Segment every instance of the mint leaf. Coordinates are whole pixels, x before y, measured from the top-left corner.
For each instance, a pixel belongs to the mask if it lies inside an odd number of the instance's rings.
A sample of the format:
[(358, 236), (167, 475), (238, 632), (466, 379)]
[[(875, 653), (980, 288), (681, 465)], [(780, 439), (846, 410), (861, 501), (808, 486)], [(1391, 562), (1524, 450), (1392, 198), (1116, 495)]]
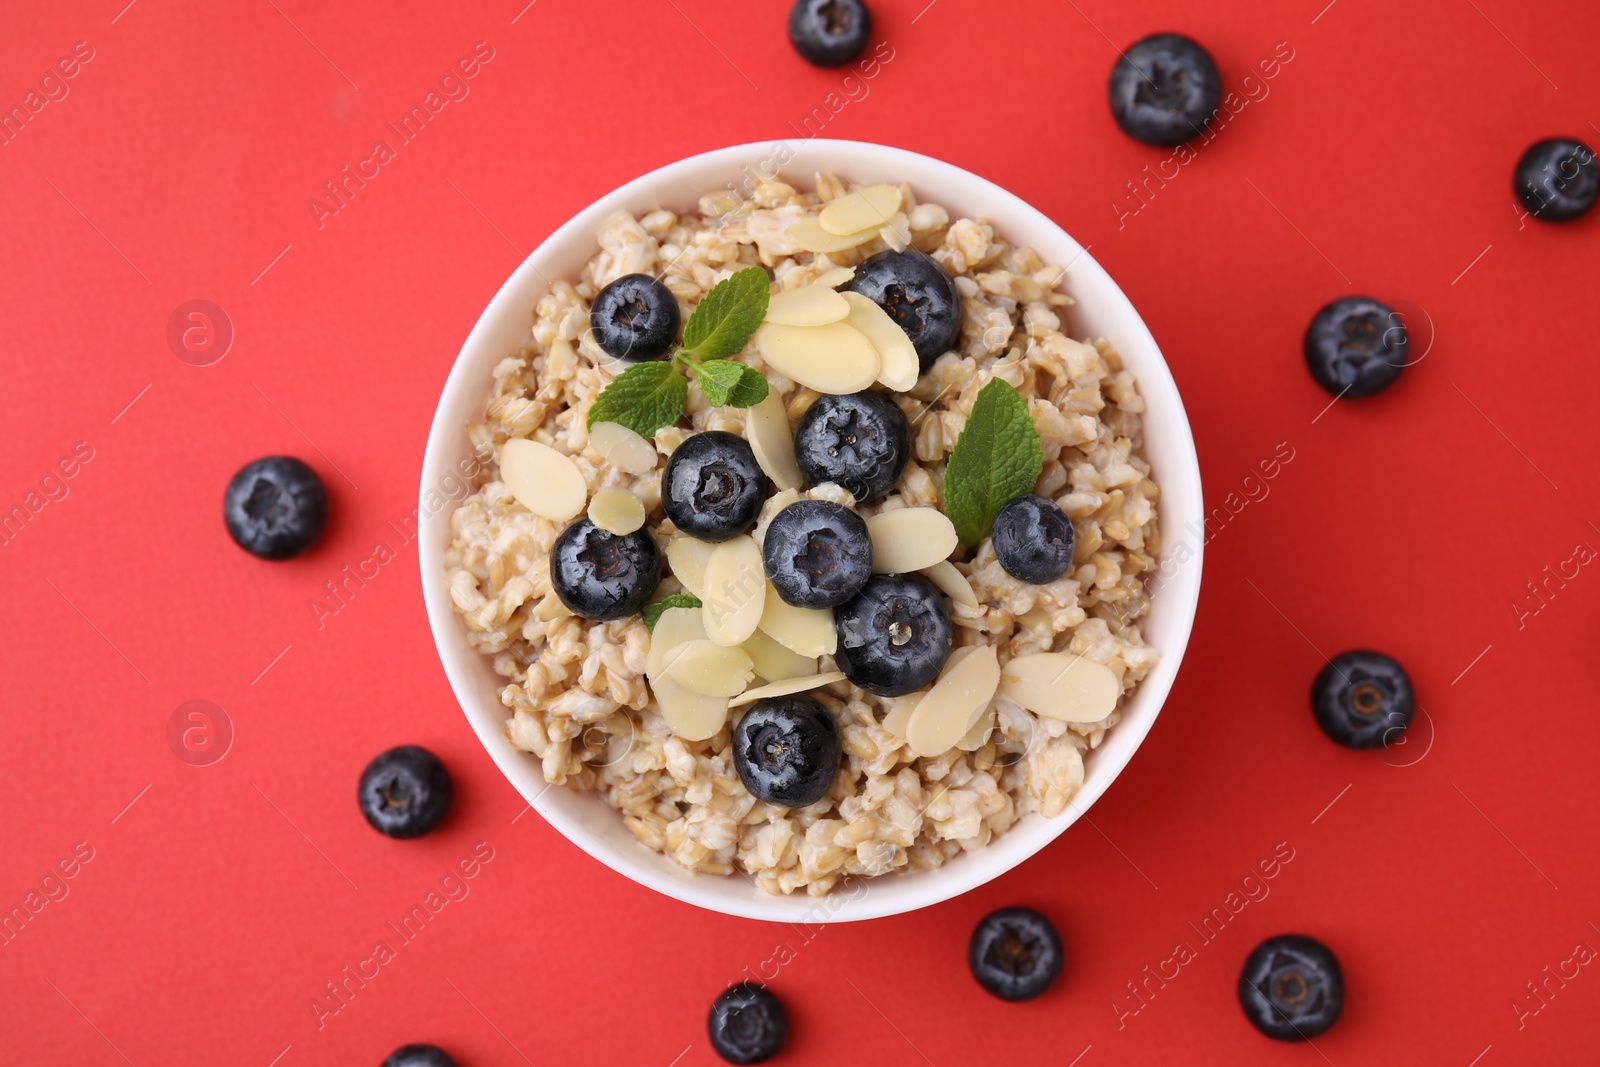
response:
[(770, 282), (764, 268), (752, 267), (740, 271), (714, 286), (699, 303), (685, 325), (682, 354), (704, 360), (727, 359), (740, 353), (762, 321), (767, 310)]
[(698, 598), (684, 594), (671, 594), (659, 601), (646, 605), (642, 610), (643, 619), (648, 631), (653, 632), (655, 626), (664, 612), (673, 608), (700, 608), (704, 606)]
[(750, 407), (764, 399), (769, 388), (764, 377), (752, 368), (731, 360), (716, 360), (697, 365), (695, 372), (695, 379), (701, 391), (713, 406)]
[(996, 514), (1011, 498), (1031, 492), (1042, 471), (1042, 451), (1039, 437), (1026, 403), (1010, 384), (996, 377), (981, 390), (947, 464), (944, 484), (945, 510), (964, 545), (976, 544), (990, 533)]
[(588, 413), (587, 425), (591, 427), (597, 422), (615, 422), (630, 428), (649, 441), (660, 428), (674, 424), (682, 417), (687, 399), (687, 381), (670, 361), (651, 361), (637, 364), (627, 369), (603, 389)]

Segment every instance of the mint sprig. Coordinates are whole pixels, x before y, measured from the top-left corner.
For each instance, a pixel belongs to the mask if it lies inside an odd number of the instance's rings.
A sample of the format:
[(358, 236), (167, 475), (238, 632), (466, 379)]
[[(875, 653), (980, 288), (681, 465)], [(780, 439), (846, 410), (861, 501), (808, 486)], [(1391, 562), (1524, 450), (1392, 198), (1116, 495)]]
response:
[(684, 342), (668, 360), (641, 363), (627, 369), (602, 391), (588, 413), (587, 426), (606, 421), (621, 423), (647, 439), (681, 419), (687, 402), (687, 371), (694, 374), (702, 392), (714, 406), (750, 407), (764, 399), (768, 390), (766, 380), (752, 368), (729, 361), (741, 352), (764, 318), (768, 305), (770, 281), (764, 269), (752, 266), (715, 285), (698, 304), (684, 327)]
[(963, 544), (972, 546), (988, 535), (998, 512), (1009, 500), (1032, 491), (1042, 471), (1042, 450), (1039, 436), (1025, 401), (1010, 384), (996, 377), (981, 389), (947, 463), (944, 486), (945, 510)]
[(648, 631), (653, 634), (654, 628), (666, 610), (676, 608), (688, 608), (695, 609), (703, 607), (702, 601), (692, 595), (682, 594), (671, 594), (659, 601), (646, 605), (642, 610), (643, 619)]

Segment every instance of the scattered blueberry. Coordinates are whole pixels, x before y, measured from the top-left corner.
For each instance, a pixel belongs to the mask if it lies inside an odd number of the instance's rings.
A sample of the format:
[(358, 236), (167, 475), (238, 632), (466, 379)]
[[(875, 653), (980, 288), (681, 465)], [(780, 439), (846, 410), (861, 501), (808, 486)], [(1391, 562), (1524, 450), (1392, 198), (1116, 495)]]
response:
[(819, 701), (803, 693), (758, 700), (738, 721), (732, 733), (734, 767), (745, 788), (760, 801), (787, 807), (804, 807), (826, 796), (841, 764), (841, 736), (833, 717)]
[(448, 812), (454, 796), (450, 774), (437, 756), (423, 748), (407, 745), (385, 751), (373, 759), (362, 772), (358, 785), (358, 802), (363, 815), (371, 826), (386, 836), (403, 839), (417, 837), (434, 829)]
[(1328, 736), (1343, 746), (1356, 749), (1381, 747), (1407, 727), (1414, 714), (1413, 690), (1409, 678), (1398, 662), (1378, 652), (1355, 650), (1338, 654), (1318, 673), (1311, 687), (1311, 705), (1316, 721)]
[(968, 962), (972, 975), (984, 989), (1002, 1000), (1017, 1002), (1033, 999), (1046, 991), (1060, 975), (1063, 962), (1063, 948), (1056, 929), (1047, 917), (1030, 908), (1014, 906), (1000, 909), (984, 917), (976, 926), (969, 941)]
[(788, 1024), (786, 1013), (780, 1000), (762, 985), (752, 982), (741, 982), (728, 988), (713, 1002), (708, 1019), (708, 1029), (712, 1048), (724, 1061), (740, 1065), (755, 1064), (768, 1060), (780, 1050), (787, 1036)]
[(438, 1046), (417, 1043), (404, 1046), (395, 1050), (383, 1062), (382, 1067), (456, 1067), (456, 1062)]
[(1212, 58), (1200, 44), (1180, 34), (1160, 33), (1143, 38), (1128, 49), (1114, 65), (1108, 86), (1112, 116), (1124, 133), (1138, 141), (1153, 146), (1176, 146), (1204, 131), (1221, 102), (1221, 80)]
[(795, 435), (795, 454), (800, 471), (811, 485), (833, 482), (852, 492), (858, 505), (879, 499), (896, 486), (910, 453), (910, 430), (903, 412), (887, 393), (867, 391), (846, 395), (825, 395), (817, 399), (800, 418)]
[(1322, 943), (1305, 935), (1287, 934), (1268, 939), (1256, 947), (1246, 960), (1237, 985), (1238, 998), (1247, 1020), (1264, 1035), (1282, 1041), (1302, 1041), (1322, 1034), (1337, 1021), (1344, 1002), (1344, 981), (1336, 956)]
[(1513, 190), (1532, 216), (1543, 221), (1558, 222), (1574, 219), (1590, 210), (1600, 195), (1600, 170), (1593, 150), (1583, 143), (1569, 137), (1541, 140), (1528, 148), (1519, 161), (1514, 173)]
[(1035, 584), (1047, 584), (1061, 578), (1072, 564), (1075, 544), (1074, 528), (1065, 514), (1052, 500), (1036, 495), (1030, 494), (1017, 497), (1005, 504), (996, 515), (991, 536), (997, 560), (1008, 574), (1020, 581)]
[(1407, 330), (1400, 318), (1386, 305), (1370, 297), (1352, 296), (1334, 300), (1319, 310), (1308, 327), (1303, 342), (1304, 356), (1311, 375), (1322, 388), (1337, 397), (1361, 398), (1375, 394), (1392, 384), (1406, 365), (1409, 347)]
[(908, 336), (918, 354), (921, 373), (926, 373), (937, 358), (954, 347), (960, 335), (962, 304), (954, 282), (943, 266), (926, 254), (914, 248), (903, 252), (885, 251), (872, 256), (859, 265), (852, 280), (841, 288), (867, 297), (883, 308)]
[(597, 527), (590, 519), (584, 517), (570, 524), (557, 538), (551, 550), (550, 574), (552, 587), (566, 607), (583, 618), (604, 621), (622, 618), (641, 610), (653, 594), (660, 580), (660, 553), (647, 528), (625, 535), (614, 535)]
[(767, 527), (763, 547), (763, 567), (768, 580), (783, 601), (794, 606), (813, 608), (833, 608), (857, 594), (872, 574), (872, 550), (866, 522), (854, 511), (834, 502), (808, 499), (793, 503), (779, 511)]
[(788, 22), (788, 37), (798, 53), (808, 62), (818, 67), (833, 68), (850, 64), (863, 50), (871, 37), (872, 23), (870, 12), (862, 0), (796, 0), (791, 9)]
[(873, 575), (854, 599), (834, 609), (838, 645), (834, 656), (838, 667), (854, 685), (880, 696), (898, 696), (918, 691), (933, 681), (949, 657), (953, 633), (949, 614), (935, 586), (919, 575)]
[(646, 274), (630, 274), (616, 280), (602, 289), (593, 302), (590, 318), (595, 342), (606, 353), (616, 358), (632, 362), (657, 360), (666, 355), (676, 340), (680, 325), (680, 311), (675, 297), (665, 285)]
[(741, 437), (722, 431), (706, 431), (686, 438), (670, 456), (661, 480), (662, 502), (667, 515), (681, 531), (702, 541), (722, 542), (749, 530), (755, 523), (770, 486), (748, 443)]
[(321, 534), (327, 519), (328, 505), (325, 487), (315, 472), (302, 461), (288, 456), (269, 456), (254, 461), (241, 468), (230, 481), (224, 495), (224, 522), (230, 536), (240, 547), (261, 559), (285, 560), (303, 553)]

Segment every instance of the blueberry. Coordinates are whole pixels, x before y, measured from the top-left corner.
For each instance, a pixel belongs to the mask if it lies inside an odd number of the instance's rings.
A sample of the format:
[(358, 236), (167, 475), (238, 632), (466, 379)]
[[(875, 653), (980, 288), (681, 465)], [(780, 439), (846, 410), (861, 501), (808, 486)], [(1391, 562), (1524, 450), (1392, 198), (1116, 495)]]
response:
[(808, 62), (818, 67), (831, 68), (848, 65), (863, 51), (871, 35), (872, 23), (870, 12), (862, 0), (796, 0), (791, 9), (788, 22), (788, 35), (795, 49)]
[(1211, 56), (1198, 43), (1180, 34), (1160, 33), (1143, 38), (1128, 49), (1114, 65), (1108, 86), (1112, 116), (1124, 133), (1142, 143), (1155, 146), (1176, 146), (1204, 131), (1222, 99), (1220, 77)]
[(1407, 727), (1414, 714), (1413, 690), (1409, 678), (1398, 662), (1378, 652), (1356, 650), (1338, 654), (1317, 674), (1311, 689), (1312, 711), (1320, 727), (1333, 740), (1346, 747), (1356, 749), (1382, 747)]
[(768, 580), (783, 601), (794, 606), (812, 608), (834, 608), (857, 594), (872, 574), (872, 547), (864, 519), (848, 508), (826, 500), (801, 500), (780, 510), (767, 527), (763, 547), (763, 567)]
[(1014, 906), (1000, 909), (984, 917), (976, 926), (969, 941), (968, 962), (972, 975), (984, 989), (1000, 999), (1013, 1002), (1033, 999), (1046, 991), (1059, 976), (1063, 962), (1063, 949), (1058, 933), (1048, 918), (1033, 909)]
[(665, 285), (646, 274), (630, 274), (616, 280), (602, 289), (593, 302), (590, 318), (595, 342), (606, 353), (619, 359), (635, 362), (661, 359), (671, 349), (679, 333), (680, 313), (676, 299)]
[(423, 748), (407, 745), (385, 751), (373, 759), (362, 772), (358, 785), (358, 802), (363, 815), (371, 826), (386, 836), (403, 839), (417, 837), (434, 829), (447, 814), (453, 800), (453, 786), (449, 773), (437, 756)]
[(1247, 958), (1238, 981), (1237, 994), (1247, 1020), (1264, 1035), (1282, 1041), (1301, 1041), (1320, 1035), (1336, 1022), (1344, 1002), (1344, 982), (1337, 959), (1324, 944), (1305, 935), (1287, 934), (1268, 939), (1256, 947)]
[(1577, 218), (1591, 209), (1600, 195), (1600, 170), (1593, 150), (1583, 143), (1569, 138), (1554, 138), (1536, 142), (1521, 156), (1514, 173), (1513, 190), (1532, 216), (1543, 221), (1560, 222)]
[(833, 610), (837, 635), (836, 664), (851, 682), (863, 689), (881, 696), (900, 696), (924, 688), (937, 676), (950, 654), (953, 632), (949, 614), (935, 586), (919, 575), (874, 575), (855, 598)]
[(831, 481), (852, 492), (858, 505), (879, 499), (896, 486), (910, 453), (910, 430), (903, 412), (890, 396), (881, 392), (866, 391), (847, 395), (825, 395), (816, 400), (800, 418), (795, 435), (796, 460), (802, 474), (812, 486)]
[(753, 528), (770, 486), (748, 443), (742, 438), (724, 431), (707, 431), (690, 436), (679, 445), (667, 462), (661, 481), (662, 502), (667, 515), (681, 531), (702, 541), (723, 542)]
[(955, 284), (942, 265), (916, 248), (901, 252), (885, 251), (870, 257), (857, 267), (853, 278), (841, 288), (864, 295), (882, 307), (907, 335), (917, 352), (921, 371), (925, 374), (937, 358), (954, 347), (960, 335), (962, 306)]
[(734, 768), (747, 791), (763, 802), (786, 807), (805, 807), (826, 795), (841, 765), (841, 736), (833, 717), (819, 701), (803, 693), (758, 700), (738, 721), (732, 732)]
[(991, 536), (997, 560), (1008, 574), (1020, 581), (1035, 584), (1047, 584), (1061, 578), (1072, 564), (1075, 544), (1074, 529), (1069, 519), (1055, 503), (1041, 496), (1029, 494), (1012, 499), (1001, 508), (995, 519)]
[(601, 529), (586, 517), (572, 523), (557, 537), (550, 554), (551, 586), (566, 607), (583, 618), (602, 621), (622, 618), (637, 612), (648, 602), (660, 580), (660, 551), (647, 529), (642, 528), (628, 535), (615, 535)]
[(456, 1067), (456, 1062), (441, 1049), (432, 1044), (409, 1044), (397, 1049), (386, 1058), (381, 1067)]
[(729, 987), (713, 1002), (707, 1023), (712, 1049), (726, 1062), (742, 1065), (760, 1063), (776, 1055), (784, 1043), (788, 1028), (787, 1015), (780, 1000), (761, 984), (745, 981)]
[(264, 560), (285, 560), (301, 554), (319, 537), (327, 521), (328, 503), (324, 485), (315, 472), (301, 460), (285, 456), (269, 456), (251, 462), (237, 472), (226, 487), (224, 498), (224, 519), (227, 532), (242, 549)]
[(1334, 300), (1319, 310), (1308, 327), (1303, 342), (1304, 355), (1310, 374), (1323, 389), (1337, 397), (1361, 398), (1375, 394), (1392, 384), (1406, 365), (1409, 345), (1407, 331), (1400, 318), (1386, 305), (1370, 297), (1352, 296)]

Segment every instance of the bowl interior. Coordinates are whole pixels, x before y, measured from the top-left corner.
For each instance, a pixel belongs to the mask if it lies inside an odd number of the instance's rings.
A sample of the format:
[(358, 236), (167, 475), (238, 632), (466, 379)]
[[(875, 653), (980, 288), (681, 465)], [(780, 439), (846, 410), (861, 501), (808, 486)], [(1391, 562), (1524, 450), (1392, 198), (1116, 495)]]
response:
[[(722, 913), (785, 922), (847, 921), (900, 913), (953, 897), (1014, 867), (1059, 835), (1104, 792), (1148, 733), (1170, 689), (1187, 642), (1198, 598), (1202, 545), (1190, 532), (1202, 526), (1201, 480), (1190, 430), (1176, 387), (1151, 334), (1120, 289), (1079, 244), (1042, 214), (994, 184), (961, 169), (914, 153), (865, 143), (818, 140), (736, 146), (689, 158), (642, 177), (601, 198), (554, 233), (508, 279), (471, 331), (447, 380), (428, 441), (422, 471), (419, 552), (425, 601), (437, 648), (451, 685), (469, 721), (502, 772), (544, 819), (602, 863), (668, 896)], [(983, 849), (936, 869), (857, 880), (823, 898), (766, 896), (747, 877), (692, 875), (637, 842), (614, 810), (595, 795), (546, 786), (537, 758), (512, 748), (505, 731), (507, 713), (497, 696), (504, 683), (469, 645), (445, 584), (443, 558), (449, 539), (449, 513), (466, 492), (460, 473), (472, 454), (464, 426), (481, 415), (495, 363), (529, 340), (532, 308), (553, 279), (575, 276), (597, 248), (595, 235), (603, 219), (618, 210), (693, 209), (702, 193), (722, 188), (748, 190), (755, 174), (778, 174), (800, 187), (810, 187), (817, 172), (833, 172), (851, 182), (909, 182), (920, 199), (943, 205), (955, 216), (985, 217), (1006, 240), (1035, 247), (1046, 262), (1068, 268), (1065, 290), (1079, 302), (1067, 318), (1068, 333), (1077, 338), (1106, 337), (1116, 344), (1147, 402), (1146, 451), (1162, 489), (1158, 507), (1164, 551), (1144, 632), (1162, 658), (1125, 705), (1123, 719), (1086, 763), (1085, 785), (1067, 811), (1050, 820), (1031, 813)]]

